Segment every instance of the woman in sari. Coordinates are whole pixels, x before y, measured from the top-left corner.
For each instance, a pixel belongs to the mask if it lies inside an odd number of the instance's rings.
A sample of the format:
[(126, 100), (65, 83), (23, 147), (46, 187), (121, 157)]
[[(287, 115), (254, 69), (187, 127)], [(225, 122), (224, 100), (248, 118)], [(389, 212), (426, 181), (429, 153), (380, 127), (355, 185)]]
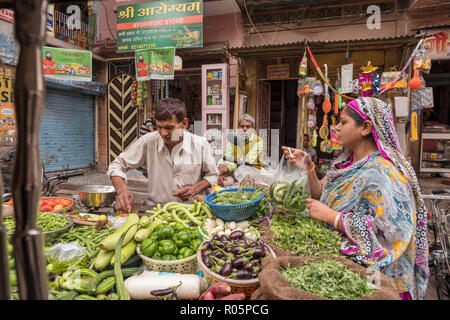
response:
[(376, 98), (360, 98), (348, 103), (342, 113), (336, 131), (345, 150), (333, 163), (323, 180), (319, 180), (314, 170), (314, 164), (306, 153), (301, 150), (291, 148), (292, 156), (287, 147), (283, 147), (285, 157), (300, 167), (305, 157), (312, 198), (306, 200), (311, 218), (328, 223), (344, 234), (344, 240), (341, 246), (341, 253), (350, 257), (356, 262), (368, 267), (378, 270), (392, 279), (402, 299), (407, 300), (424, 299), (429, 276), (428, 259), (428, 245), (426, 235), (427, 213), (414, 170), (403, 156), (394, 126), (391, 110), (387, 104)]

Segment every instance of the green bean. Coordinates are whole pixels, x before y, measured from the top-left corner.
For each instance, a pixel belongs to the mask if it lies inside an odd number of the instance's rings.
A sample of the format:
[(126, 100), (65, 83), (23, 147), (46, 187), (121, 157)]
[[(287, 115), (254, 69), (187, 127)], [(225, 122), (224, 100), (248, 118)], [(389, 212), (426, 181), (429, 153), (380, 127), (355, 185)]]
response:
[[(37, 217), (37, 226), (44, 232), (55, 230), (61, 228), (65, 226), (69, 223), (67, 219), (61, 215), (45, 212), (47, 213), (39, 213)], [(3, 218), (3, 222), (8, 232), (15, 232), (15, 216), (9, 216)]]

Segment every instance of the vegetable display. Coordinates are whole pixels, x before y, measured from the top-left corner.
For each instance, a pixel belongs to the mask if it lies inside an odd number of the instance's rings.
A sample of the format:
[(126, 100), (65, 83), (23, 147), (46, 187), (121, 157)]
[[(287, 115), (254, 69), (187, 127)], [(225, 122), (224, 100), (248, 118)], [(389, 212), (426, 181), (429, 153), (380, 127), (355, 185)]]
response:
[(240, 230), (244, 232), (244, 236), (250, 239), (257, 240), (255, 239), (259, 237), (259, 233), (256, 228), (251, 226), (247, 220), (237, 222), (231, 221), (225, 222), (219, 218), (215, 219), (211, 219), (207, 218), (202, 227), (202, 230), (207, 236), (211, 237), (217, 234), (219, 236), (224, 235), (229, 236), (232, 232), (236, 230)]
[[(54, 231), (52, 230), (60, 229), (70, 223), (66, 218), (60, 215), (47, 212), (37, 214), (37, 226), (41, 228), (43, 232)], [(3, 218), (3, 223), (8, 233), (9, 232), (15, 232), (15, 216), (9, 216)]]
[(181, 223), (176, 223), (174, 226), (159, 224), (147, 239), (140, 244), (142, 254), (153, 259), (166, 261), (169, 260), (177, 260), (187, 258), (193, 256), (202, 242), (198, 229), (195, 227), (186, 226)]
[(335, 300), (354, 300), (372, 294), (375, 290), (374, 285), (369, 282), (367, 276), (363, 278), (358, 274), (350, 270), (340, 262), (329, 259), (326, 259), (320, 262), (312, 262), (300, 267), (290, 268), (286, 269), (281, 272), (291, 286), (320, 296)]
[(311, 196), (309, 191), (307, 179), (299, 180), (295, 178), (292, 182), (282, 181), (273, 182), (270, 186), (269, 193), (269, 198), (273, 205), (282, 209), (286, 210), (290, 212), (299, 213), (304, 211), (306, 207), (305, 199)]
[(231, 233), (229, 237), (224, 235), (220, 236), (216, 235), (210, 240), (203, 243), (201, 247), (201, 254), (202, 260), (206, 267), (212, 271), (226, 278), (242, 280), (256, 279), (261, 269), (261, 260), (266, 256), (271, 254), (269, 248), (265, 245), (261, 239), (254, 241), (245, 238), (242, 231), (238, 230)]
[(151, 210), (145, 211), (150, 214), (150, 219), (154, 222), (158, 220), (163, 224), (175, 225), (177, 223), (181, 223), (187, 227), (190, 223), (200, 225), (208, 218), (212, 218), (213, 216), (209, 207), (205, 202), (199, 202), (195, 200), (193, 204), (186, 204), (175, 202), (170, 202), (166, 203), (162, 208), (159, 203), (155, 208)]
[(293, 215), (285, 216), (275, 215), (272, 219), (272, 223), (270, 229), (276, 236), (269, 241), (273, 244), (289, 250), (293, 254), (301, 256), (315, 256), (320, 254), (325, 255), (340, 255), (340, 245), (342, 241), (341, 235), (337, 232), (327, 228), (324, 223), (312, 219), (308, 217)]
[(215, 194), (216, 198), (210, 202), (219, 205), (227, 205), (240, 204), (249, 202), (253, 201), (257, 199), (261, 196), (261, 191), (257, 190), (251, 191), (244, 190), (240, 188), (240, 189), (236, 191), (216, 192)]
[[(59, 212), (70, 207), (73, 203), (74, 202), (66, 198), (58, 197), (48, 197), (50, 198), (41, 199), (40, 202), (40, 207), (39, 212)], [(13, 199), (8, 200), (10, 201), (5, 202), (5, 205), (9, 205), (11, 206), (14, 204)]]

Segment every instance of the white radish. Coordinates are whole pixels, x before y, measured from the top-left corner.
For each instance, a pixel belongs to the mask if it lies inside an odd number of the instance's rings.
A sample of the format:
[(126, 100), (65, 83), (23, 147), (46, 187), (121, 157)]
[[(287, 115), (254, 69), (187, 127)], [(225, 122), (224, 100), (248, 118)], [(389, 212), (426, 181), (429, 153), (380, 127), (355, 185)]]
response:
[(176, 291), (177, 296), (181, 299), (197, 299), (206, 289), (207, 285), (205, 279), (195, 274), (176, 274), (178, 273), (159, 275), (159, 272), (145, 271), (141, 274), (136, 276), (132, 276), (125, 280), (124, 284), (132, 300), (151, 300), (159, 298), (150, 294), (151, 291), (165, 289), (176, 286), (182, 281), (181, 285)]

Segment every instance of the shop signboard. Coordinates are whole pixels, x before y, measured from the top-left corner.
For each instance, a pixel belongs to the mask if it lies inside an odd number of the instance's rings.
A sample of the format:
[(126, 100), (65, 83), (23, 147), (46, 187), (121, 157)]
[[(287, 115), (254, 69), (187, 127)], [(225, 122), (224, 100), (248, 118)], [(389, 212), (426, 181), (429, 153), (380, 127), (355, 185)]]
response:
[(14, 104), (14, 97), (13, 93), (14, 83), (14, 75), (13, 67), (7, 66), (0, 68), (0, 143), (14, 143), (16, 138), (17, 131)]
[(290, 77), (290, 68), (289, 64), (277, 64), (273, 65), (268, 65), (267, 68), (267, 79), (275, 80), (278, 79), (286, 79)]
[(175, 48), (160, 48), (162, 49), (139, 50), (135, 52), (135, 56), (136, 74), (137, 81), (144, 81), (153, 79), (156, 80), (174, 80), (174, 66)]
[(145, 49), (166, 48), (173, 47), (178, 48), (199, 47), (203, 47), (203, 0), (167, 0), (118, 6), (117, 13), (117, 52), (127, 52)]
[(423, 45), (425, 50), (429, 53), (431, 60), (443, 60), (450, 59), (450, 28), (448, 29), (434, 30), (430, 30), (426, 31), (427, 37), (424, 41)]
[(42, 47), (42, 59), (43, 73), (45, 78), (49, 78), (57, 80), (85, 81), (92, 82), (92, 53), (89, 51), (57, 48), (53, 47)]
[(12, 23), (14, 23), (14, 11), (9, 9), (0, 9), (0, 20), (3, 20)]

